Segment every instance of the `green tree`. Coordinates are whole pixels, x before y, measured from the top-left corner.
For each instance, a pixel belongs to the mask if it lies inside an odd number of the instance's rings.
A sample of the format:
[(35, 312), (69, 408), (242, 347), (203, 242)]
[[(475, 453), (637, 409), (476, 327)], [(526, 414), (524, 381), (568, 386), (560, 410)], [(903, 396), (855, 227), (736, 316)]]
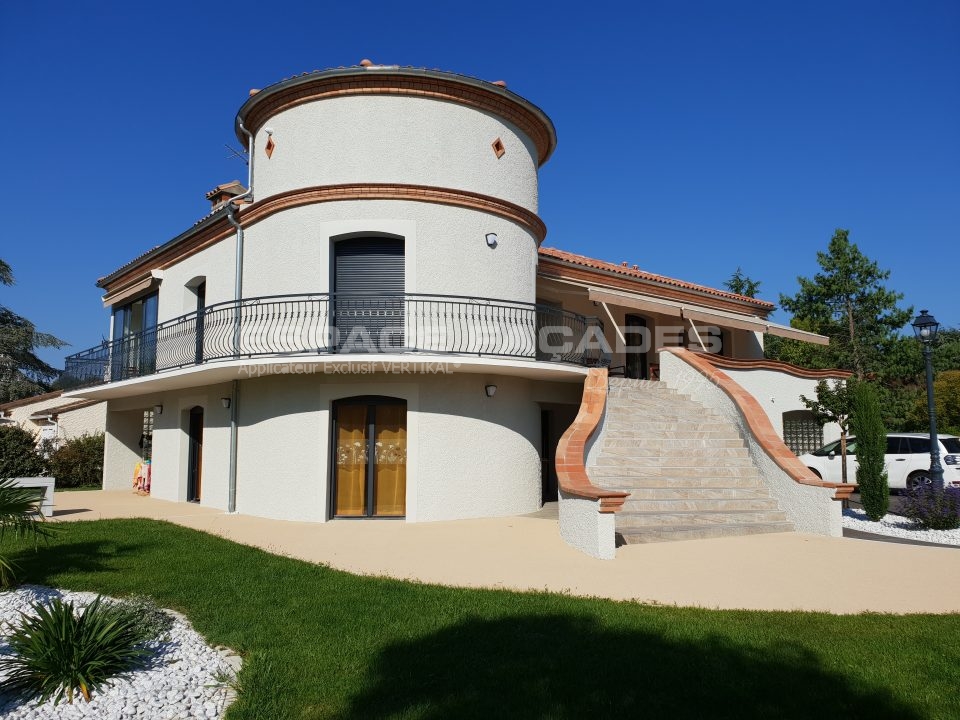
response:
[[(937, 416), (938, 431), (947, 434), (960, 434), (960, 371), (954, 370), (941, 372), (934, 381), (934, 404)], [(919, 393), (909, 415), (912, 428), (918, 431), (928, 431), (929, 425), (927, 398), (926, 393)]]
[(886, 440), (886, 432), (881, 412), (879, 396), (874, 386), (867, 382), (859, 382), (852, 385), (850, 427), (856, 438), (858, 466), (856, 476), (864, 511), (871, 520), (878, 521), (886, 515), (889, 505), (889, 490), (885, 468)]
[(29, 431), (16, 424), (0, 425), (0, 479), (41, 476), (46, 473), (46, 465), (42, 456), (37, 450), (37, 438)]
[[(904, 295), (888, 289), (884, 284), (891, 272), (879, 268), (877, 263), (867, 258), (854, 243), (850, 243), (848, 230), (838, 229), (834, 233), (826, 252), (818, 252), (817, 257), (822, 270), (812, 278), (798, 277), (799, 291), (795, 296), (780, 295), (781, 307), (793, 315), (792, 326), (829, 336), (831, 345), (805, 349), (808, 356), (804, 364), (815, 367), (836, 367), (852, 370), (859, 380), (883, 367), (882, 357), (898, 339), (898, 331), (911, 319), (913, 308), (902, 309), (897, 305)], [(777, 352), (790, 354), (796, 341), (785, 340), (775, 345)]]
[(739, 265), (736, 270), (730, 278), (723, 283), (724, 287), (732, 293), (743, 296), (753, 298), (757, 296), (761, 283), (750, 278), (743, 273), (742, 269)]
[[(873, 376), (879, 386), (883, 416), (888, 431), (926, 431), (929, 427), (927, 418), (924, 363), (920, 345), (911, 334), (899, 336), (890, 346)], [(936, 350), (933, 354), (933, 365), (938, 382), (946, 373), (960, 371), (960, 329), (942, 329), (939, 334)], [(951, 413), (949, 392), (946, 388), (952, 386), (948, 378), (943, 389), (934, 391), (937, 395), (938, 417), (955, 418)], [(960, 420), (949, 420), (950, 424), (944, 427), (944, 432), (960, 432)]]
[[(29, 320), (0, 305), (0, 404), (47, 391), (61, 372), (36, 356), (36, 351), (41, 348), (59, 348), (68, 344), (50, 334), (39, 332)], [(14, 284), (14, 278), (10, 265), (0, 259), (0, 284), (9, 286)]]
[(835, 423), (839, 425), (841, 432), (841, 475), (843, 483), (847, 483), (847, 437), (852, 406), (852, 387), (854, 383), (842, 380), (836, 380), (832, 384), (824, 380), (820, 380), (816, 387), (816, 399), (810, 399), (802, 395), (799, 400), (810, 410), (821, 425)]

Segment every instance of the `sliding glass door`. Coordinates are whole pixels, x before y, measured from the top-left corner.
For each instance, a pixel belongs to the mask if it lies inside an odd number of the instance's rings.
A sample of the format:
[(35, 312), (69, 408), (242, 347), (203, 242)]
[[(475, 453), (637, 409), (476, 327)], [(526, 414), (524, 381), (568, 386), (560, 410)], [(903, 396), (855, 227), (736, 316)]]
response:
[(406, 471), (407, 440), (406, 433), (406, 403), (401, 399), (366, 396), (341, 400), (334, 403), (333, 414), (333, 516), (338, 517), (401, 517), (405, 515)]
[(120, 380), (152, 373), (156, 368), (156, 331), (158, 312), (158, 294), (150, 294), (113, 310), (113, 355), (111, 360), (112, 366), (112, 381)]

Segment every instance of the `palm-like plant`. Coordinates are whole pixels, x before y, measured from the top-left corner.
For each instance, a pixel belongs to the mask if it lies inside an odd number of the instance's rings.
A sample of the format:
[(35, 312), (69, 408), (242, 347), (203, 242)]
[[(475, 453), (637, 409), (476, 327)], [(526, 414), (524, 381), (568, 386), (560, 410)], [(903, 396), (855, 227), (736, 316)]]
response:
[[(15, 537), (32, 539), (35, 543), (41, 538), (50, 537), (53, 533), (51, 528), (45, 524), (40, 510), (44, 497), (44, 489), (38, 488), (17, 486), (13, 479), (0, 479), (0, 540), (7, 531), (13, 533)], [(15, 584), (17, 565), (5, 554), (0, 551), (0, 588), (6, 588)]]
[(94, 691), (111, 678), (145, 664), (152, 653), (146, 645), (152, 638), (133, 609), (121, 604), (108, 604), (99, 596), (82, 611), (78, 611), (71, 602), (55, 599), (47, 606), (42, 603), (33, 604), (33, 615), (21, 613), (21, 623), (7, 639), (13, 654), (0, 659), (0, 669), (7, 674), (0, 687), (18, 696), (34, 698), (41, 704), (52, 697), (56, 705), (65, 698), (71, 704), (77, 691), (88, 703)]

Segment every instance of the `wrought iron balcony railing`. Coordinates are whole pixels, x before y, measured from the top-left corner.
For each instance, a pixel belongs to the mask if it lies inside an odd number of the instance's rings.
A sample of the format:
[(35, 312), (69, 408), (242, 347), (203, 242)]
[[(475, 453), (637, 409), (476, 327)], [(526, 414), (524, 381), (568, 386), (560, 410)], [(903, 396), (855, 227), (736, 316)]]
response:
[(411, 294), (382, 296), (366, 295), (320, 294), (272, 296), (225, 302), (165, 322), (134, 335), (111, 341), (67, 357), (63, 383), (66, 388), (103, 384), (214, 361), (263, 357), (288, 357), (341, 353), (410, 353), (447, 354), (526, 359), (589, 365), (601, 361), (597, 340), (603, 328), (599, 320), (548, 306), (481, 298)]

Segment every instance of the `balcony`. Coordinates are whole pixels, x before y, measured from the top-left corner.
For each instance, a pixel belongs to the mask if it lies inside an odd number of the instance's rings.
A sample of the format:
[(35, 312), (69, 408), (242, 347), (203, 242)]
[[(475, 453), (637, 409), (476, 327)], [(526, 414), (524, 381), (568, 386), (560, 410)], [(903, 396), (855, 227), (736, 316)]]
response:
[(62, 386), (75, 389), (154, 375), (166, 371), (231, 360), (373, 353), (444, 355), (516, 359), (587, 366), (599, 364), (601, 355), (595, 340), (602, 336), (602, 324), (595, 318), (587, 318), (555, 307), (483, 298), (414, 294), (380, 296), (366, 295), (318, 294), (261, 297), (221, 303), (162, 323), (138, 334), (105, 343), (67, 357)]

